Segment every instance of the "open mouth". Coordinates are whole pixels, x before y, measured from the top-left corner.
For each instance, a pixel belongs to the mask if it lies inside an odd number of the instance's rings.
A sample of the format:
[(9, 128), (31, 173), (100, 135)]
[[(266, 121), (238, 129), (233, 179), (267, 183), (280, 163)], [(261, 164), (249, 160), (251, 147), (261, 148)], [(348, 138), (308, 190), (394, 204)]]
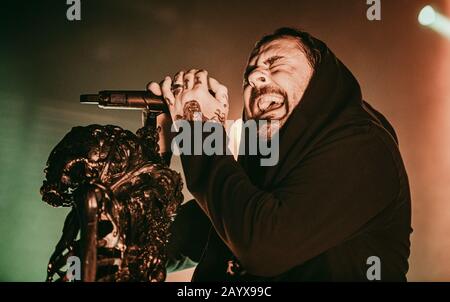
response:
[(270, 94), (265, 94), (256, 99), (256, 104), (259, 110), (260, 114), (260, 119), (271, 117), (271, 119), (274, 119), (276, 115), (277, 116), (278, 116), (277, 111), (281, 111), (279, 109), (283, 107), (285, 103), (285, 99), (283, 95), (279, 94), (269, 93)]
[(259, 110), (264, 113), (264, 112), (279, 108), (280, 107), (284, 104), (284, 98), (282, 95), (278, 94), (266, 94), (261, 96), (256, 100)]

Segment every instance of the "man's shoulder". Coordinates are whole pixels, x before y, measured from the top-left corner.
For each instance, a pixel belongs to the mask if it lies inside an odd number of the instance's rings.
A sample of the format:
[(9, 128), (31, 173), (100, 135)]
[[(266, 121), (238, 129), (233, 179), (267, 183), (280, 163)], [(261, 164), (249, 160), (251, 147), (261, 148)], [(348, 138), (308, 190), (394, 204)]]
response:
[(400, 152), (395, 139), (388, 131), (378, 124), (370, 121), (362, 123), (344, 125), (329, 132), (319, 141), (312, 147), (310, 152), (304, 162), (315, 163), (329, 167), (331, 169), (341, 169), (341, 171), (347, 171), (349, 177), (352, 173), (356, 178), (361, 177), (365, 172), (368, 177), (371, 173), (375, 180), (382, 175), (384, 179), (397, 180), (399, 175), (406, 174)]
[(368, 139), (382, 141), (392, 149), (398, 149), (398, 140), (394, 128), (385, 116), (366, 102), (364, 102), (359, 106), (349, 107), (340, 114), (332, 121), (328, 125), (320, 135), (318, 142), (321, 143), (327, 143), (337, 141), (343, 141), (350, 140), (353, 138)]
[(364, 120), (366, 121), (351, 122), (344, 124), (342, 124), (329, 130), (321, 135), (313, 149), (315, 149), (332, 145), (337, 148), (345, 147), (350, 148), (358, 148), (358, 146), (362, 146), (368, 144), (375, 148), (388, 149), (397, 151), (398, 147), (396, 139), (388, 130), (381, 125), (371, 120)]

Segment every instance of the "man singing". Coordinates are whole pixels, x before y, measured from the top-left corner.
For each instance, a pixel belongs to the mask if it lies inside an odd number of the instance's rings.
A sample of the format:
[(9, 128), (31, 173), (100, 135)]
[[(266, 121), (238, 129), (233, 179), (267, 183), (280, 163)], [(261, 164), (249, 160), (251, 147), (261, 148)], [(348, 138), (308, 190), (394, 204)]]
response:
[[(281, 28), (260, 40), (251, 53), (244, 76), (244, 109), (243, 120), (268, 121), (267, 125), (258, 128), (258, 136), (270, 141), (277, 134), (279, 139), (279, 161), (273, 166), (261, 166), (260, 155), (240, 155), (237, 162), (231, 155), (180, 155), (188, 188), (195, 198), (183, 206), (173, 225), (169, 250), (171, 269), (179, 268), (189, 259), (198, 263), (192, 281), (406, 281), (410, 248), (411, 218), (410, 191), (395, 132), (385, 117), (363, 101), (359, 84), (352, 74), (324, 43), (304, 32), (289, 28)], [(203, 70), (188, 70), (167, 78), (160, 84), (150, 83), (148, 87), (153, 93), (163, 96), (169, 107), (172, 120), (185, 120), (195, 123), (195, 112), (202, 112), (202, 122), (213, 121), (224, 124), (228, 111), (227, 89)], [(371, 260), (377, 259), (378, 267), (373, 268)]]

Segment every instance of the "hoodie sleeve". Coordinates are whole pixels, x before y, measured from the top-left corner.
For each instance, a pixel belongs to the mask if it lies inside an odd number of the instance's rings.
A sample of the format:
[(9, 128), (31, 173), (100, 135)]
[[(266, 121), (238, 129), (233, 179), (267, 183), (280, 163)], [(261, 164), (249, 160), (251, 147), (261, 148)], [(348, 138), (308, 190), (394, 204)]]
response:
[(201, 256), (206, 245), (209, 234), (211, 228), (211, 224), (208, 218), (199, 207), (195, 201), (191, 200), (180, 206), (180, 207), (174, 221), (170, 227), (170, 235), (167, 247), (167, 264), (166, 266), (168, 273), (178, 271), (196, 266), (200, 262)]
[(400, 185), (394, 149), (395, 143), (387, 140), (375, 126), (368, 126), (359, 131), (352, 130), (327, 139), (315, 147), (298, 166), (293, 168), (290, 174), (273, 191), (265, 191), (254, 186), (245, 172), (232, 156), (181, 155), (188, 188), (195, 197), (198, 203), (210, 219), (216, 231), (249, 273), (263, 277), (276, 276), (314, 257), (343, 242), (361, 229), (367, 222), (378, 214), (390, 203), (397, 199)]

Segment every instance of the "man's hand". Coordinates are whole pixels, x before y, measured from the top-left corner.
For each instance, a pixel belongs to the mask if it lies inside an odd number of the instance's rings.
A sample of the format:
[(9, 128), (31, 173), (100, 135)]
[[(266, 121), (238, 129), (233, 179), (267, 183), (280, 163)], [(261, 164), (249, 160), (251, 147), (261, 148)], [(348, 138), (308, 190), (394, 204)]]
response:
[[(191, 121), (200, 116), (203, 121), (215, 121), (224, 124), (227, 118), (229, 108), (228, 99), (228, 91), (226, 87), (213, 78), (209, 77), (207, 71), (192, 69), (187, 72), (181, 71), (176, 74), (173, 81), (168, 75), (160, 84), (153, 82), (149, 83), (147, 87), (153, 94), (163, 97), (167, 104), (173, 121), (181, 119)], [(202, 113), (200, 115), (194, 113)]]

